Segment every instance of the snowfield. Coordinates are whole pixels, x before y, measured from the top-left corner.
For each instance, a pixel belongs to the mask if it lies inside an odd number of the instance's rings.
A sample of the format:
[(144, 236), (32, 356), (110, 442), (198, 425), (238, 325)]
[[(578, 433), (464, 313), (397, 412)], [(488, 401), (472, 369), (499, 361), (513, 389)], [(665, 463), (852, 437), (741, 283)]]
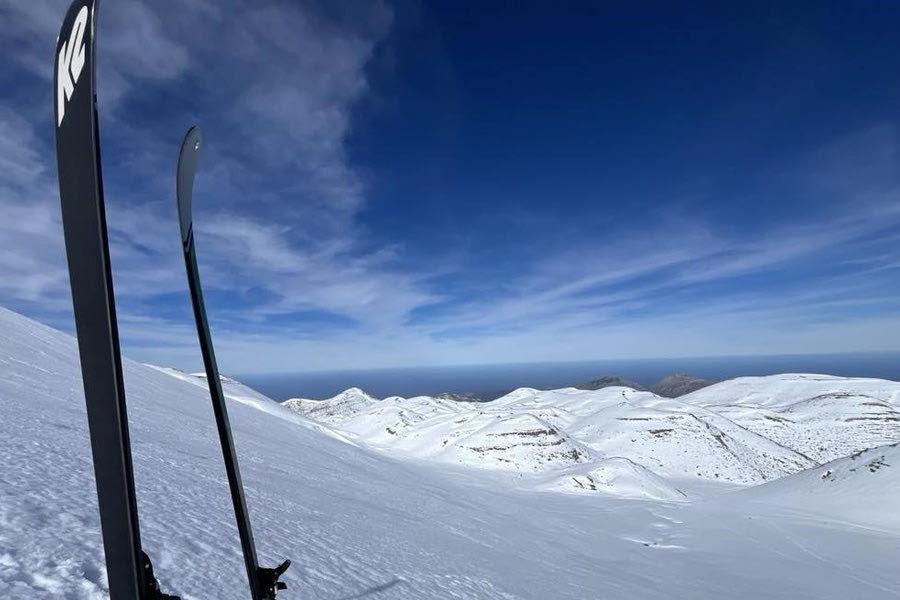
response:
[(834, 377), (824, 375), (786, 374), (768, 377), (748, 377), (731, 380), (693, 393), (682, 398), (686, 402), (707, 407), (748, 429), (798, 451), (820, 463), (830, 461), (869, 448), (900, 441), (900, 384), (876, 379)]
[(760, 502), (801, 509), (805, 513), (815, 513), (826, 519), (870, 527), (874, 530), (900, 530), (900, 513), (897, 494), (900, 489), (900, 444), (896, 443), (855, 453), (786, 479), (770, 483), (745, 492), (743, 496)]
[[(507, 471), (527, 480), (530, 474), (560, 473), (560, 485), (550, 486), (559, 491), (592, 491), (635, 497), (634, 485), (623, 495), (616, 486), (591, 486), (592, 472), (602, 464), (604, 472), (620, 469), (623, 477), (643, 479), (641, 488), (659, 490), (660, 478), (677, 487), (664, 493), (648, 492), (647, 497), (660, 499), (678, 497), (677, 483), (686, 480), (717, 481), (742, 485), (755, 485), (790, 475), (852, 453), (900, 440), (900, 386), (897, 382), (800, 374), (745, 378), (715, 384), (674, 400), (620, 386), (589, 390), (570, 388), (546, 391), (521, 388), (490, 402), (475, 403), (428, 397), (375, 399), (356, 387), (325, 401), (291, 399), (283, 405), (356, 440), (362, 445), (399, 457), (422, 459), (464, 466)], [(609, 459), (625, 459), (613, 466)]]
[[(270, 565), (290, 556), (285, 599), (405, 598), (538, 599), (748, 598), (873, 599), (900, 597), (900, 526), (896, 514), (900, 467), (897, 446), (884, 446), (827, 464), (807, 450), (805, 422), (837, 440), (849, 432), (868, 431), (865, 443), (898, 442), (891, 415), (897, 408), (900, 383), (872, 380), (812, 379), (788, 375), (785, 384), (765, 380), (718, 384), (673, 401), (619, 387), (592, 392), (519, 390), (486, 406), (430, 398), (374, 400), (352, 391), (330, 406), (297, 401), (283, 407), (234, 381), (224, 385), (261, 562)], [(104, 561), (75, 339), (0, 308), (0, 598), (106, 598)], [(165, 590), (191, 600), (249, 598), (211, 407), (202, 377), (125, 361), (125, 377), (143, 541)], [(779, 430), (779, 440), (758, 425), (757, 409), (792, 422)], [(796, 405), (823, 395), (827, 412)], [(832, 401), (842, 393), (853, 395), (848, 404)]]

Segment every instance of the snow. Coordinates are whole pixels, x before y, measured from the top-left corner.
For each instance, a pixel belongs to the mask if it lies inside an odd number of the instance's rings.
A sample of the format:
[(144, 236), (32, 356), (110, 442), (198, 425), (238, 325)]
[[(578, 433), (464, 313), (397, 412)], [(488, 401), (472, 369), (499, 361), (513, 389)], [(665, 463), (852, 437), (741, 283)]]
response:
[[(327, 401), (289, 400), (284, 406), (323, 423), (369, 447), (392, 455), (481, 468), (505, 470), (516, 474), (557, 472), (560, 480), (590, 481), (592, 472), (611, 458), (622, 458), (642, 468), (643, 477), (711, 480), (742, 484), (758, 484), (817, 465), (816, 461), (707, 409), (623, 387), (608, 387), (597, 390), (566, 389), (541, 391), (523, 387), (494, 401), (481, 403), (463, 402), (426, 397), (408, 398), (393, 397), (379, 401), (352, 388)], [(623, 486), (622, 495), (632, 497), (632, 486)], [(604, 486), (603, 492), (616, 494), (615, 486)], [(569, 484), (551, 488), (571, 492)], [(596, 485), (575, 488), (600, 491)], [(542, 479), (533, 479), (544, 490)]]
[(602, 460), (586, 474), (572, 469), (536, 486), (541, 489), (571, 493), (583, 493), (598, 492), (620, 497), (638, 499), (648, 499), (677, 502), (686, 500), (688, 496), (665, 479), (626, 458), (616, 457)]
[(787, 507), (803, 507), (804, 511), (814, 513), (833, 521), (838, 520), (881, 530), (900, 532), (900, 513), (897, 509), (897, 493), (900, 489), (900, 444), (896, 443), (862, 451), (836, 460), (817, 468), (802, 472), (787, 479), (770, 483), (745, 492), (745, 496), (755, 501)]
[(300, 399), (289, 399), (282, 404), (296, 412), (308, 414), (317, 419), (329, 423), (340, 422), (375, 405), (377, 400), (358, 388), (351, 388), (330, 399), (329, 403), (321, 403), (316, 401)]
[(771, 407), (786, 406), (801, 400), (824, 395), (837, 391), (874, 396), (895, 405), (900, 404), (900, 384), (892, 381), (870, 378), (842, 377), (817, 374), (787, 374), (759, 377), (741, 377), (718, 383), (679, 398), (687, 403), (707, 406), (740, 405)]
[(709, 408), (739, 425), (796, 451), (821, 464), (865, 449), (900, 441), (900, 383), (880, 379), (835, 377), (825, 375), (785, 374), (768, 377), (747, 377), (719, 383), (680, 398), (685, 403)]
[[(571, 391), (514, 393), (498, 403), (494, 414), (478, 416), (459, 404), (395, 399), (384, 405), (384, 420), (409, 421), (408, 432), (422, 431), (423, 424), (468, 416), (486, 426), (459, 436), (459, 457), (467, 440), (513, 431), (503, 424), (508, 412), (516, 431), (550, 427), (556, 434), (541, 434), (541, 443), (562, 440), (591, 454), (597, 461), (534, 471), (526, 449), (531, 436), (510, 436), (510, 451), (523, 465), (510, 470), (411, 456), (404, 451), (376, 448), (357, 434), (312, 421), (236, 383), (228, 385), (229, 409), (261, 562), (270, 566), (288, 556), (295, 562), (286, 575), (285, 599), (398, 598), (545, 599), (896, 598), (900, 593), (900, 532), (887, 518), (860, 516), (879, 498), (897, 498), (896, 455), (884, 450), (886, 467), (868, 470), (876, 456), (862, 458), (865, 472), (833, 467), (837, 481), (823, 481), (818, 471), (805, 471), (763, 486), (740, 488), (705, 478), (662, 478), (632, 459), (608, 456), (572, 434), (575, 422), (593, 411), (590, 399)], [(0, 598), (96, 599), (106, 597), (104, 565), (76, 345), (72, 338), (0, 308)], [(190, 600), (248, 598), (239, 546), (209, 400), (202, 377), (153, 368), (125, 360), (125, 376), (143, 540), (165, 590)], [(664, 419), (686, 409), (620, 389), (605, 401), (608, 409), (626, 397), (638, 413)], [(548, 491), (567, 468), (615, 493)], [(698, 417), (736, 440), (727, 427), (704, 413)], [(668, 443), (646, 437), (646, 429), (635, 428), (645, 445)], [(828, 499), (814, 487), (835, 484)], [(435, 445), (420, 434), (421, 448)]]

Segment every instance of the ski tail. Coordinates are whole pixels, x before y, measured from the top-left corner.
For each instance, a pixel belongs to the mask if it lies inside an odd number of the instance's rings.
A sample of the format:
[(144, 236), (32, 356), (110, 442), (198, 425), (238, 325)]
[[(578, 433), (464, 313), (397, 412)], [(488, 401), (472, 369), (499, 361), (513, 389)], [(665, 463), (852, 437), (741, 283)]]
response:
[(62, 219), (91, 444), (110, 595), (112, 600), (151, 600), (154, 583), (147, 578), (140, 536), (108, 243), (101, 171), (94, 68), (97, 0), (74, 0), (65, 16), (56, 45), (53, 93), (57, 163)]
[(273, 569), (259, 567), (252, 530), (228, 416), (226, 404), (216, 361), (201, 288), (194, 241), (192, 215), (193, 185), (202, 144), (202, 136), (198, 127), (191, 127), (185, 135), (179, 153), (176, 174), (176, 196), (185, 266), (202, 355), (222, 451), (250, 587), (253, 600), (270, 600), (275, 598), (277, 591), (287, 587), (279, 579), (290, 565), (289, 559)]

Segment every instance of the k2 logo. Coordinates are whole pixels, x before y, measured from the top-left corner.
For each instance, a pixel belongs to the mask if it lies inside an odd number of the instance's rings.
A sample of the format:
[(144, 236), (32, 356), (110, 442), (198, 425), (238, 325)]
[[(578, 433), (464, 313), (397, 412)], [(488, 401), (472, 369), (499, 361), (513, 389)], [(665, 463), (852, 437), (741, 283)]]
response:
[(66, 103), (71, 99), (85, 63), (85, 50), (84, 37), (89, 16), (89, 7), (83, 6), (76, 17), (68, 40), (61, 45), (57, 61), (57, 102), (58, 128), (62, 124), (65, 114)]

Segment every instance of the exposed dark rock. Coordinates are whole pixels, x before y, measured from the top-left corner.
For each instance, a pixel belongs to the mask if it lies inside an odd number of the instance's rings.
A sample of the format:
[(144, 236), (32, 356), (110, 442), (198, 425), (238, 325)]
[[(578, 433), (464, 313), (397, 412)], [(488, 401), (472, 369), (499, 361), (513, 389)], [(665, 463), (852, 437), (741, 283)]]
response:
[(647, 388), (635, 382), (616, 376), (603, 376), (603, 377), (576, 385), (576, 389), (589, 390), (596, 390), (608, 387), (618, 386), (627, 387), (639, 391), (647, 391)]
[(716, 382), (685, 374), (675, 374), (666, 377), (652, 386), (649, 391), (660, 396), (671, 398), (675, 398), (692, 392), (711, 385)]
[(462, 402), (482, 402), (483, 400), (473, 394), (469, 393), (446, 392), (434, 396), (438, 399)]

